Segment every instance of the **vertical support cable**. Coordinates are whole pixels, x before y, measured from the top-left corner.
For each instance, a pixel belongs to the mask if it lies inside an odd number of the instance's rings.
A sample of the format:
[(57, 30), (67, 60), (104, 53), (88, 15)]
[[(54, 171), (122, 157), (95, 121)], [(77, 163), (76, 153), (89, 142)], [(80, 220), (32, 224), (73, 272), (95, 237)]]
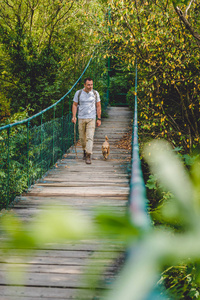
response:
[[(69, 112), (67, 122), (67, 147), (68, 149), (71, 145), (71, 133), (70, 129), (71, 121), (71, 111), (69, 108)], [(71, 99), (70, 98), (70, 93), (69, 96), (69, 104)]]
[(95, 84), (95, 78), (96, 80), (95, 76), (96, 78), (95, 74), (96, 76), (95, 69), (95, 58), (93, 58), (92, 65), (93, 70), (92, 68), (93, 77), (93, 81)]
[(40, 163), (41, 167), (41, 177), (43, 173), (43, 114), (41, 114), (41, 120), (40, 129), (41, 127), (40, 134), (40, 144), (41, 142), (40, 149), (40, 157), (41, 165)]
[(107, 79), (107, 105), (108, 105), (110, 98), (110, 68), (111, 64), (110, 57), (108, 57), (108, 64)]
[(8, 127), (7, 130), (7, 140), (8, 138), (7, 147), (7, 200), (6, 207), (8, 207), (10, 201), (9, 197), (10, 199), (9, 195), (10, 197), (10, 127)]
[(133, 148), (135, 147), (132, 152), (133, 156), (133, 160), (134, 159), (134, 155), (136, 156), (138, 152), (139, 155), (139, 151), (138, 136), (138, 115), (137, 98), (137, 58), (135, 61), (135, 93), (134, 110), (134, 115), (133, 132)]
[(53, 149), (52, 153), (53, 157), (53, 166), (55, 162), (54, 160), (56, 159), (54, 158), (55, 152), (55, 112), (56, 108), (54, 105), (53, 116)]
[(29, 188), (30, 183), (29, 180), (29, 133), (30, 121), (29, 121), (25, 124), (27, 124), (27, 187)]
[(137, 131), (138, 125), (138, 120), (136, 119), (138, 119), (137, 115), (138, 117), (137, 111), (138, 113), (137, 106), (137, 75), (138, 77), (137, 72), (137, 59), (136, 57), (135, 64), (135, 104), (134, 119), (135, 123), (134, 125), (136, 128), (136, 134), (134, 134), (138, 136), (138, 129)]
[[(106, 99), (107, 105), (108, 105), (110, 98), (109, 100), (110, 96), (110, 74), (111, 60), (110, 56), (108, 57), (107, 68), (108, 68), (107, 73), (107, 90)], [(110, 25), (111, 17), (111, 10), (109, 6), (108, 11), (108, 26), (109, 36), (111, 31)]]
[[(70, 92), (68, 96), (69, 98), (68, 97), (69, 101), (68, 99), (69, 106), (69, 114), (72, 110), (72, 109), (71, 96), (70, 98), (71, 93)], [(81, 84), (81, 79), (80, 82)]]
[(78, 141), (79, 137), (78, 123), (78, 120), (76, 123), (76, 141)]
[(94, 57), (91, 63), (91, 67), (92, 71), (91, 69), (92, 77), (91, 77), (93, 80), (94, 85), (95, 83), (95, 74), (94, 61)]
[(61, 119), (62, 121), (61, 120), (62, 124), (61, 127), (62, 125), (62, 138), (61, 136), (62, 144), (61, 148), (62, 150), (62, 154), (64, 154), (64, 99), (62, 102), (62, 115)]

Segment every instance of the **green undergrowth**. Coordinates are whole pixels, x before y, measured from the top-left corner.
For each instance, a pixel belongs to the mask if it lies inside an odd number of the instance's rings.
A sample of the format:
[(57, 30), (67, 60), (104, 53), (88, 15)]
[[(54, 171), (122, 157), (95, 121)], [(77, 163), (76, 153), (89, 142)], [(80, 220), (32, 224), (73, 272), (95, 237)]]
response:
[[(175, 198), (172, 192), (168, 190), (159, 182), (159, 177), (154, 173), (153, 175), (150, 171), (149, 166), (141, 153), (142, 168), (146, 187), (147, 197), (149, 204), (149, 212), (154, 226), (169, 229), (176, 233), (184, 234), (188, 229), (188, 225), (185, 221), (181, 213), (177, 211), (177, 207), (174, 203)], [(162, 270), (158, 285), (164, 285), (172, 299), (184, 299), (191, 300), (200, 298), (200, 282), (198, 272), (199, 274), (199, 264), (191, 261), (188, 256), (188, 259), (182, 261), (178, 264), (173, 265), (167, 264)], [(199, 164), (200, 155), (197, 151), (192, 154), (185, 153), (181, 147), (173, 147), (173, 151), (182, 162), (186, 170), (193, 185), (195, 186), (194, 166)], [(151, 145), (152, 141), (152, 135), (147, 132), (142, 128), (139, 136), (141, 151), (142, 152), (145, 144)]]

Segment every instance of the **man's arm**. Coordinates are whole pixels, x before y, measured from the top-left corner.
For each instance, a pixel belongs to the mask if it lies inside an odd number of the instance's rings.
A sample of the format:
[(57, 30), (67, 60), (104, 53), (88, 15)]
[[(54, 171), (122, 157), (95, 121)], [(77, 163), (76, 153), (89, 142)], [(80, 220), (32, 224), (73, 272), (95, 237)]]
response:
[(76, 116), (78, 103), (74, 102), (73, 101), (72, 110), (72, 121), (75, 125), (77, 120)]
[(97, 111), (97, 120), (96, 125), (98, 128), (101, 124), (101, 102), (100, 101), (96, 103)]

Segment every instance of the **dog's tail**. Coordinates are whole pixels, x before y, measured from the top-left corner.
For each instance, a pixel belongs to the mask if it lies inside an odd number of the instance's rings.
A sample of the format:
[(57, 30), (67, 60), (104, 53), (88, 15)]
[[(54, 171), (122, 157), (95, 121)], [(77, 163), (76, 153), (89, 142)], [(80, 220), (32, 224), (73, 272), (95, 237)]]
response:
[(107, 136), (105, 136), (105, 140), (108, 141), (109, 140)]

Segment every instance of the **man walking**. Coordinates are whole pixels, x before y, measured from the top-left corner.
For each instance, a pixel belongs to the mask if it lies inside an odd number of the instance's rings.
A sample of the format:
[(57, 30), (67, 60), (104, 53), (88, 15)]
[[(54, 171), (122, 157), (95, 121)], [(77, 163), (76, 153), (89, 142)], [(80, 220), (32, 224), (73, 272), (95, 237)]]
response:
[[(93, 80), (89, 77), (84, 80), (84, 87), (82, 90), (78, 90), (75, 94), (73, 101), (72, 112), (72, 121), (75, 125), (77, 120), (76, 118), (77, 108), (78, 106), (78, 121), (79, 135), (81, 143), (83, 150), (83, 158), (87, 164), (91, 164), (91, 156), (93, 148), (93, 141), (95, 129), (95, 124), (97, 127), (101, 125), (101, 105), (99, 93), (93, 89)], [(97, 116), (97, 121), (95, 120)]]

